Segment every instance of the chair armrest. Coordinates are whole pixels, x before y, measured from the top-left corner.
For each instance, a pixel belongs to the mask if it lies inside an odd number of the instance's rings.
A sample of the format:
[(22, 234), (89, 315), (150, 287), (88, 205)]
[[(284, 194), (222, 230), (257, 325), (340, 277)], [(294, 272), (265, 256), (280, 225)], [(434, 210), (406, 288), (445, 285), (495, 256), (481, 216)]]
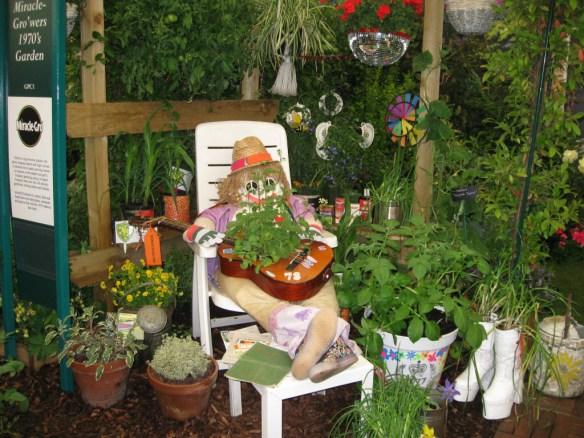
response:
[(321, 236), (316, 237), (315, 240), (318, 241), (322, 242), (326, 244), (330, 247), (335, 249), (338, 245), (338, 241), (337, 236), (330, 232), (326, 230), (323, 230)]
[(192, 249), (195, 254), (196, 255), (203, 258), (213, 258), (217, 256), (217, 246), (208, 247), (204, 247), (197, 243), (193, 242), (194, 243), (189, 243), (188, 246)]

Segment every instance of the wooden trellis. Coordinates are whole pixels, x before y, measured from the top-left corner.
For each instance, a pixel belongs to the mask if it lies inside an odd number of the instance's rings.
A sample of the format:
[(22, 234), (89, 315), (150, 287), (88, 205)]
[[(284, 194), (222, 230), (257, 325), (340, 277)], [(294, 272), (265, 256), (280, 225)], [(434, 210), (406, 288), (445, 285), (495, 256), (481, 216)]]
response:
[[(106, 102), (106, 72), (104, 63), (95, 62), (96, 56), (103, 53), (103, 43), (92, 38), (93, 31), (104, 35), (104, 15), (103, 0), (87, 0), (80, 16), (81, 46), (88, 48), (82, 51), (83, 61), (92, 68), (83, 68), (81, 76), (83, 103), (67, 103), (67, 135), (72, 138), (85, 138), (86, 177), (89, 237), (92, 251), (87, 254), (72, 254), (70, 259), (71, 267), (71, 281), (79, 286), (94, 284), (107, 274), (107, 265), (120, 261), (124, 256), (119, 247), (112, 247), (112, 224), (109, 189), (108, 154), (108, 136), (120, 133), (141, 133), (149, 115), (160, 106), (160, 102)], [(274, 121), (278, 110), (278, 102), (273, 100), (244, 100), (210, 101), (170, 102), (180, 117), (176, 127), (180, 130), (192, 130), (198, 123), (211, 121), (238, 120)], [(168, 115), (159, 111), (151, 121), (152, 131), (170, 130)]]

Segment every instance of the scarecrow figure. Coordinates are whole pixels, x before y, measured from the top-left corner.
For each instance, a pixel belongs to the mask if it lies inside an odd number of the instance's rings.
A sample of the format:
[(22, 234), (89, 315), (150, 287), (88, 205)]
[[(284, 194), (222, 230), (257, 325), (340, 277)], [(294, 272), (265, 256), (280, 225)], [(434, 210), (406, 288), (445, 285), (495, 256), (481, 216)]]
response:
[[(278, 344), (287, 348), (288, 353), (293, 360), (292, 373), (298, 380), (309, 377), (312, 381), (319, 382), (339, 372), (355, 362), (360, 351), (354, 342), (348, 339), (349, 324), (338, 316), (339, 308), (332, 279), (328, 280), (315, 295), (303, 301), (293, 302), (284, 301), (267, 294), (250, 279), (228, 276), (221, 273), (216, 260), (209, 267), (210, 280), (215, 282), (224, 293), (254, 318), (263, 328), (271, 333)], [(313, 208), (300, 198), (293, 196), (281, 164), (273, 159), (259, 139), (255, 137), (246, 137), (234, 143), (232, 171), (218, 186), (219, 203), (201, 213), (192, 226), (184, 232), (183, 239), (188, 243), (196, 243), (208, 247), (221, 243), (228, 224), (249, 203), (260, 203), (264, 197), (284, 197), (294, 220), (304, 219), (317, 235), (322, 233), (322, 225), (315, 217)], [(257, 180), (258, 170), (263, 180)]]

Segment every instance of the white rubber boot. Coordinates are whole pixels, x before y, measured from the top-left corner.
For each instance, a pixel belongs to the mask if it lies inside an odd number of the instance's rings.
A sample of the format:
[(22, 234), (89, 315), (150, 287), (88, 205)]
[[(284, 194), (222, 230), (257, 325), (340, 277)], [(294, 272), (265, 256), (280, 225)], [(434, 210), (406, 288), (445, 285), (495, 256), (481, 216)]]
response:
[(470, 402), (474, 400), (480, 388), (484, 390), (489, 387), (493, 378), (495, 370), (494, 357), (494, 342), (495, 336), (494, 323), (490, 322), (480, 322), (487, 334), (487, 338), (481, 343), (480, 347), (476, 350), (467, 367), (455, 380), (455, 389), (460, 393), (454, 396), (454, 400), (461, 402)]
[(506, 418), (510, 416), (513, 403), (522, 403), (523, 379), (523, 374), (521, 368), (521, 354), (519, 344), (520, 334), (519, 329), (503, 330), (495, 329), (495, 376), (490, 386), (483, 396), (483, 415), (485, 419), (493, 420)]

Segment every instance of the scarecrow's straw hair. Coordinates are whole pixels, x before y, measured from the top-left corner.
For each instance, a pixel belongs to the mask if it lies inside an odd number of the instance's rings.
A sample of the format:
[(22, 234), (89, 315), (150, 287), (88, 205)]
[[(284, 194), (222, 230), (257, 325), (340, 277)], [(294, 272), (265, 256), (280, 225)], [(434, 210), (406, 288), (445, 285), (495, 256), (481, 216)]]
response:
[(291, 193), (290, 185), (281, 165), (279, 162), (276, 162), (267, 164), (246, 168), (232, 173), (220, 182), (218, 188), (219, 202), (237, 205), (241, 200), (241, 195), (238, 191), (249, 181), (258, 181), (270, 176), (278, 183), (282, 185), (284, 193), (284, 198), (287, 198)]

